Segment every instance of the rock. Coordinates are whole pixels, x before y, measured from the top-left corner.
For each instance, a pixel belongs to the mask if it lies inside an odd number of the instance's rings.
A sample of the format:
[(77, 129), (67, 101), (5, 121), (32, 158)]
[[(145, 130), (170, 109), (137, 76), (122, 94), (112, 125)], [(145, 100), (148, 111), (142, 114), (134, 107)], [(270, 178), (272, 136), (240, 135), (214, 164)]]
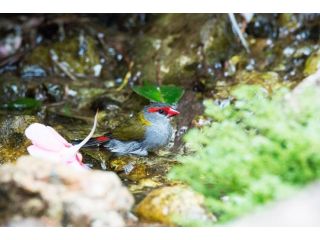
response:
[(131, 181), (138, 181), (140, 180), (148, 177), (148, 169), (146, 165), (137, 158), (132, 156), (121, 156), (113, 159), (109, 161), (109, 165), (108, 163), (109, 168), (118, 173), (122, 178), (127, 179)]
[(280, 77), (278, 73), (274, 72), (266, 72), (250, 71), (252, 72), (246, 71), (239, 71), (236, 76), (236, 81), (243, 84), (255, 84), (260, 85), (267, 89), (270, 93), (271, 92), (284, 85), (280, 80)]
[(19, 157), (27, 153), (26, 148), (31, 143), (24, 135), (25, 130), (30, 124), (38, 121), (36, 117), (30, 115), (12, 116), (4, 116), (0, 118), (0, 164), (2, 163), (14, 161)]
[(43, 218), (48, 219), (60, 226), (125, 226), (125, 216), (133, 205), (133, 198), (127, 189), (123, 187), (120, 180), (115, 173), (95, 170), (85, 171), (80, 171), (66, 165), (29, 157), (20, 157), (16, 164), (6, 164), (0, 167), (0, 219), (2, 225), (10, 223), (13, 219), (21, 217), (26, 218)]
[(25, 66), (24, 66), (20, 74), (22, 79), (28, 79), (37, 78), (46, 77), (47, 75), (45, 70), (39, 66), (37, 65), (27, 65)]
[(204, 201), (204, 197), (194, 192), (190, 189), (184, 186), (177, 185), (175, 186), (169, 186), (156, 189), (152, 191), (136, 206), (135, 211), (139, 217), (145, 220), (152, 221), (160, 222), (169, 225), (195, 225), (201, 223), (211, 223), (217, 219), (214, 216), (206, 212), (205, 208), (203, 206)]
[(33, 116), (29, 115), (22, 115), (18, 116), (7, 116), (2, 118), (0, 129), (0, 144), (6, 145), (15, 146), (19, 145), (23, 140), (24, 134), (25, 129), (32, 123), (37, 122), (37, 118)]
[(306, 60), (305, 67), (303, 72), (306, 76), (310, 75), (314, 73), (319, 69), (320, 69), (320, 48), (319, 50), (315, 52)]
[(236, 38), (232, 31), (231, 26), (227, 15), (211, 14), (165, 14), (157, 16), (148, 29), (140, 36), (135, 39), (132, 51), (133, 60), (135, 64), (133, 70), (141, 73), (141, 81), (155, 81), (157, 76), (165, 83), (186, 84), (187, 79), (193, 78), (198, 66), (202, 61), (201, 59), (205, 57), (206, 61), (212, 63), (229, 57), (236, 49)]
[(65, 85), (63, 81), (59, 79), (40, 78), (25, 78), (22, 82), (21, 79), (16, 77), (12, 77), (0, 76), (0, 103), (3, 104), (22, 98), (28, 97), (29, 98), (33, 98), (40, 101), (55, 102), (61, 101), (65, 93), (64, 85)]
[(60, 225), (56, 222), (53, 222), (48, 219), (44, 218), (34, 218), (36, 217), (28, 218), (23, 218), (22, 216), (18, 216), (18, 217), (13, 218), (4, 226), (9, 227), (56, 227)]
[(110, 98), (103, 95), (97, 98), (91, 103), (91, 107), (89, 107), (93, 110), (99, 109), (100, 110), (107, 110), (111, 111), (118, 110), (120, 107), (120, 103)]
[(275, 14), (256, 14), (252, 21), (249, 23), (246, 29), (247, 34), (254, 36), (256, 38), (272, 38), (274, 39), (278, 37), (279, 33), (279, 27), (277, 21), (277, 15)]
[[(48, 46), (41, 45), (37, 47), (29, 54), (27, 54), (24, 60), (24, 64), (29, 65), (38, 65), (46, 71), (49, 71), (52, 67), (50, 52), (52, 49), (57, 55), (58, 61), (66, 67), (69, 71), (77, 76), (82, 77), (86, 75), (93, 76), (95, 75), (95, 68), (99, 63), (99, 56), (98, 51), (96, 47), (96, 43), (95, 39), (89, 36), (76, 36), (70, 37), (61, 42), (53, 42), (48, 44)], [(84, 40), (85, 48), (82, 48), (81, 44), (79, 43), (80, 37)], [(59, 68), (55, 70), (60, 71)]]

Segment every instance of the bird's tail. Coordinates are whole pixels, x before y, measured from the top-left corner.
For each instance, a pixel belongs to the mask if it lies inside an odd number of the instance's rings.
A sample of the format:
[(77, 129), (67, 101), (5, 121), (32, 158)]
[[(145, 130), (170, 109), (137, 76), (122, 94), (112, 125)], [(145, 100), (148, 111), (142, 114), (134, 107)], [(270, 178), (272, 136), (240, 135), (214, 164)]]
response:
[[(110, 141), (111, 138), (105, 135), (102, 135), (102, 136), (90, 138), (86, 144), (81, 147), (97, 147), (101, 146), (109, 141)], [(73, 140), (72, 143), (74, 145), (79, 143), (83, 140)]]

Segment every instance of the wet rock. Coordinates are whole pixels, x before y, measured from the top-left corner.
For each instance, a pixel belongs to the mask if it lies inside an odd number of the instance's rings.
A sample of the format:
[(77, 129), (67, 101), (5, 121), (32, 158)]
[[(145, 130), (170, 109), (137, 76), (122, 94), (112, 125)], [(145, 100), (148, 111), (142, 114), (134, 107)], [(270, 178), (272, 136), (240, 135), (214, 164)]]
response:
[(0, 59), (3, 59), (13, 54), (21, 47), (22, 41), (22, 35), (20, 27), (15, 30), (15, 33), (12, 33), (8, 34), (5, 38), (1, 39), (0, 40)]
[(25, 97), (28, 90), (28, 88), (27, 84), (23, 83), (18, 79), (12, 78), (8, 79), (4, 78), (5, 79), (1, 78), (0, 87), (0, 96), (1, 102), (7, 102), (9, 98), (9, 100), (15, 99), (21, 97)]
[(3, 225), (11, 220), (18, 217), (29, 218), (45, 218), (57, 223), (61, 226), (125, 226), (125, 221), (124, 217), (131, 207), (133, 203), (133, 198), (126, 188), (122, 186), (120, 179), (114, 173), (94, 170), (88, 171), (80, 171), (66, 165), (45, 160), (37, 159), (30, 157), (22, 157), (18, 160), (16, 165), (12, 164), (3, 165), (0, 169), (0, 218)]
[(138, 184), (130, 186), (130, 191), (134, 193), (138, 193), (142, 192), (147, 189), (150, 189), (158, 187), (162, 185), (163, 185), (163, 183), (159, 181), (151, 179), (152, 178), (144, 178), (139, 181)]
[(0, 119), (0, 164), (7, 162), (15, 161), (19, 157), (27, 153), (25, 148), (30, 145), (30, 141), (24, 136), (24, 131), (31, 123), (38, 122), (38, 120), (35, 116), (25, 115), (19, 116), (2, 116)]
[(24, 61), (24, 64), (33, 65), (38, 65), (47, 70), (51, 70), (53, 66), (55, 71), (60, 73), (60, 69), (56, 68), (56, 66), (52, 65), (50, 50), (57, 54), (57, 61), (61, 64), (71, 73), (77, 76), (83, 77), (84, 75), (95, 76), (96, 71), (96, 67), (100, 62), (99, 54), (95, 45), (95, 41), (92, 37), (80, 35), (81, 36), (70, 37), (61, 42), (59, 41), (45, 45), (41, 45), (34, 49), (31, 54), (27, 55)]
[(213, 222), (216, 220), (214, 216), (206, 212), (205, 208), (203, 207), (204, 199), (202, 196), (194, 192), (188, 188), (184, 186), (175, 185), (177, 186), (172, 186), (164, 187), (154, 190), (147, 195), (137, 206), (135, 210), (139, 217), (146, 220), (160, 222), (169, 225), (195, 225), (198, 223), (206, 223)]
[(0, 129), (0, 144), (5, 145), (7, 145), (13, 147), (19, 146), (22, 142), (24, 138), (24, 132), (27, 127), (32, 123), (37, 122), (38, 120), (35, 116), (27, 115), (21, 115), (19, 116), (4, 116), (0, 118), (1, 122)]
[(24, 66), (20, 74), (23, 79), (30, 79), (35, 78), (46, 77), (46, 71), (38, 65), (26, 65), (28, 66)]
[(53, 79), (28, 79), (28, 81), (22, 81), (18, 78), (14, 78), (10, 77), (10, 78), (5, 77), (0, 79), (0, 102), (5, 103), (15, 100), (19, 98), (23, 98), (27, 97), (42, 101), (55, 102), (62, 100), (65, 93), (64, 84), (63, 82), (54, 81)]
[(205, 22), (200, 31), (200, 36), (201, 42), (204, 47), (204, 52), (210, 60), (210, 61), (221, 58), (225, 58), (227, 56), (231, 53), (234, 46), (237, 41), (235, 37), (232, 33), (231, 25), (226, 15), (218, 15), (220, 16), (213, 17)]
[(109, 170), (107, 163), (110, 159), (112, 155), (113, 154), (100, 148), (84, 148), (80, 150), (83, 155), (85, 160), (85, 164), (87, 164), (92, 168), (104, 170)]
[(320, 48), (319, 50), (313, 53), (306, 61), (304, 71), (303, 71), (306, 76), (310, 75), (314, 73), (319, 69), (320, 69)]
[(146, 178), (148, 175), (148, 170), (146, 165), (141, 161), (139, 161), (139, 158), (131, 156), (120, 156), (122, 157), (117, 157), (113, 159), (109, 162), (109, 167), (114, 171), (115, 171), (121, 175), (121, 177), (132, 181), (138, 181), (138, 180)]
[(165, 14), (160, 16), (149, 26), (151, 26), (142, 36), (136, 38), (132, 51), (134, 56), (132, 60), (135, 62), (134, 71), (141, 72), (141, 81), (162, 81), (163, 83), (186, 84), (187, 79), (193, 78), (199, 64), (205, 61), (210, 63), (221, 59), (228, 58), (231, 53), (235, 50), (235, 45), (236, 39), (231, 29), (231, 26), (227, 15), (204, 14)]
[(280, 87), (281, 86), (280, 77), (278, 73), (274, 72), (265, 72), (251, 71), (253, 72), (245, 71), (239, 71), (236, 76), (236, 81), (243, 84), (243, 83), (248, 84), (255, 84), (260, 85), (266, 88), (270, 92)]
[(246, 31), (249, 35), (252, 35), (257, 38), (277, 38), (279, 33), (278, 25), (276, 19), (276, 14), (256, 14), (252, 21), (248, 24)]
[(109, 97), (104, 96), (100, 96), (92, 102), (91, 107), (92, 110), (97, 110), (95, 109), (103, 110), (107, 110), (111, 111), (118, 110), (120, 107), (120, 103), (114, 100), (109, 98)]
[[(51, 102), (58, 102), (62, 100), (65, 95), (65, 89), (63, 85), (61, 84), (46, 82), (43, 83), (44, 89), (44, 94), (43, 92), (44, 99), (46, 99), (50, 101)], [(38, 99), (41, 98), (41, 94), (42, 93), (38, 92), (40, 93), (34, 96)]]
[[(85, 107), (90, 106), (90, 105), (94, 98), (98, 97), (106, 91), (102, 88), (99, 88), (91, 86), (92, 87), (76, 86), (71, 86), (72, 90), (76, 91), (76, 95), (75, 99), (77, 100), (77, 104), (79, 109)], [(96, 110), (95, 108), (94, 110)]]

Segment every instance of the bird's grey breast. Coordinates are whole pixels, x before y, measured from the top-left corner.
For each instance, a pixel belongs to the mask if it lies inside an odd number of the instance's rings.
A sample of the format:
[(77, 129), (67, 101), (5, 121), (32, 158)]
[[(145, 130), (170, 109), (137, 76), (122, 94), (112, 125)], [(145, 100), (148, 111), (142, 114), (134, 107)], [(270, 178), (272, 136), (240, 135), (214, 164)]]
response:
[(147, 150), (151, 149), (155, 149), (166, 145), (169, 143), (172, 133), (172, 127), (169, 120), (167, 118), (160, 116), (162, 117), (152, 119), (152, 124), (146, 128), (145, 137), (143, 144)]

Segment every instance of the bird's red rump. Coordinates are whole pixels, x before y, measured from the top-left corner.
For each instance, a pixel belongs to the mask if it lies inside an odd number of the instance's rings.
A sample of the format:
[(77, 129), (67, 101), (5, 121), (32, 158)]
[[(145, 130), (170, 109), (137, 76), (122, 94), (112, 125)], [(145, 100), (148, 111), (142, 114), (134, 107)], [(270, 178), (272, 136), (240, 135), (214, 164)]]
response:
[(110, 138), (106, 136), (99, 136), (101, 137), (97, 137), (96, 140), (100, 142), (103, 142), (109, 140)]

